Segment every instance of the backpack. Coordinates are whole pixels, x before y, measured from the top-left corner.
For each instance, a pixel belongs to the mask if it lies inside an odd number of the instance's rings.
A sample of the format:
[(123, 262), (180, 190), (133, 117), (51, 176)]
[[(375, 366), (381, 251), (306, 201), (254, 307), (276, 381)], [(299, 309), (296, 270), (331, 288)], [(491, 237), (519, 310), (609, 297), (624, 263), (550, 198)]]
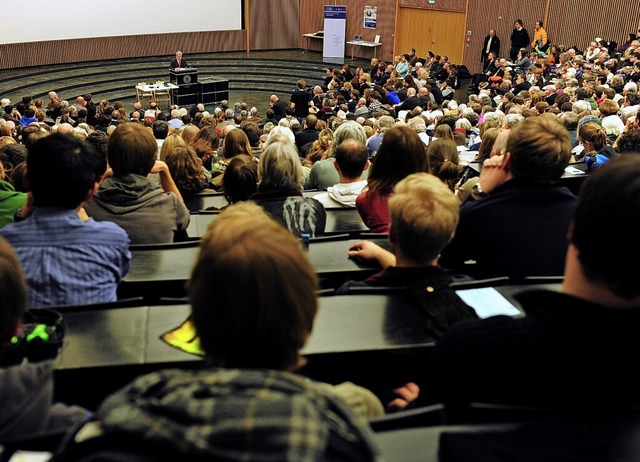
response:
[(548, 37), (546, 43), (542, 44), (540, 39), (536, 45), (535, 50), (536, 51), (540, 54), (544, 55), (545, 57), (547, 56), (550, 49), (551, 43)]
[(471, 79), (472, 77), (468, 69), (465, 65), (461, 65), (459, 66), (458, 67), (458, 76), (460, 80), (467, 79)]

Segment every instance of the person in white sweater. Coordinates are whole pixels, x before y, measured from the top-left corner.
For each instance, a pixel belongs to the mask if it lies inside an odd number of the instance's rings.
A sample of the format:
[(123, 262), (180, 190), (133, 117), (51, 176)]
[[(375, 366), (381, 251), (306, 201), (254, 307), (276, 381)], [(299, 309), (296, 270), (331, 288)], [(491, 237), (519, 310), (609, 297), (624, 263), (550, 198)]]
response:
[(337, 208), (344, 207), (355, 208), (355, 202), (356, 198), (362, 191), (368, 181), (362, 179), (363, 172), (368, 169), (370, 164), (368, 151), (365, 145), (357, 139), (347, 139), (337, 146), (334, 157), (334, 164), (339, 176), (339, 183), (327, 188), (327, 192), (314, 196), (319, 201), (323, 204), (325, 208)]

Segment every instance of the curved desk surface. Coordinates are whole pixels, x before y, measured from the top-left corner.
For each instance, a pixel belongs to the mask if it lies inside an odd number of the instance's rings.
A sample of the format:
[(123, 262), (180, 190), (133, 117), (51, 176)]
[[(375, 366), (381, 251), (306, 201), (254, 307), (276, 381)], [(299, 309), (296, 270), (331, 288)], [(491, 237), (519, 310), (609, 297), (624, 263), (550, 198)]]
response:
[[(434, 342), (427, 330), (421, 313), (405, 303), (399, 294), (354, 294), (319, 297), (319, 307), (312, 333), (302, 352), (309, 360), (301, 372), (310, 377), (332, 383), (349, 380), (373, 390), (377, 386), (390, 391), (389, 384), (401, 380), (407, 381), (416, 379)], [(170, 367), (201, 368), (207, 365), (202, 359), (166, 344), (159, 336), (177, 327), (188, 317), (191, 308), (186, 304), (163, 305), (159, 304), (109, 309), (92, 309), (88, 307), (72, 307), (64, 312), (66, 331), (64, 345), (56, 361), (56, 399), (63, 402), (73, 402), (90, 408), (100, 402), (104, 397), (142, 373)], [(508, 299), (524, 286), (505, 286), (496, 289)]]
[[(359, 233), (370, 231), (355, 208), (330, 208), (326, 210), (326, 216), (325, 235), (333, 235), (347, 233), (355, 235)], [(210, 223), (217, 218), (220, 212), (214, 211), (201, 211), (191, 211), (189, 227), (187, 229), (187, 234), (191, 237), (202, 237), (205, 233)], [(197, 207), (200, 206), (192, 201), (190, 206)], [(211, 197), (207, 195), (205, 201)]]
[[(132, 249), (132, 257), (130, 270), (124, 279), (123, 284), (135, 284), (177, 281), (185, 282), (189, 279), (192, 268), (196, 260), (199, 249), (198, 244), (189, 246), (166, 246), (166, 248)], [(317, 274), (322, 277), (335, 275), (354, 276), (360, 279), (380, 269), (378, 266), (355, 261), (347, 257), (347, 251), (349, 247), (361, 239), (341, 239), (335, 240), (310, 242), (308, 253), (309, 259)], [(388, 248), (388, 241), (384, 239), (374, 239), (373, 241)]]
[[(57, 370), (137, 364), (150, 364), (169, 365), (173, 363), (201, 361), (200, 357), (186, 353), (170, 346), (159, 338), (162, 334), (178, 326), (189, 316), (190, 308), (188, 304), (143, 306), (105, 310), (83, 310), (65, 312), (64, 317), (67, 330), (64, 347), (58, 359)], [(310, 356), (336, 353), (379, 352), (394, 350), (425, 348), (433, 344), (433, 340), (427, 333), (420, 313), (402, 303), (393, 295), (345, 295), (320, 297), (318, 311), (311, 336), (302, 354)]]

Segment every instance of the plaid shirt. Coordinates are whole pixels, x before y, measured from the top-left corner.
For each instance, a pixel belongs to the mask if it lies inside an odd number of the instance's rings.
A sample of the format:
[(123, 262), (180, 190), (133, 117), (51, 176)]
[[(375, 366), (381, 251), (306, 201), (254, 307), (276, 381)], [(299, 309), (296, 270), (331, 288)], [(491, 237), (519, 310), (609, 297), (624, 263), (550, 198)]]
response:
[(265, 370), (234, 370), (217, 369), (196, 371), (174, 370), (163, 370), (139, 377), (128, 386), (107, 398), (98, 411), (98, 418), (106, 435), (117, 441), (123, 438), (138, 442), (145, 447), (164, 447), (189, 458), (236, 461), (322, 461), (382, 461), (367, 424), (331, 391), (331, 387), (288, 372)]

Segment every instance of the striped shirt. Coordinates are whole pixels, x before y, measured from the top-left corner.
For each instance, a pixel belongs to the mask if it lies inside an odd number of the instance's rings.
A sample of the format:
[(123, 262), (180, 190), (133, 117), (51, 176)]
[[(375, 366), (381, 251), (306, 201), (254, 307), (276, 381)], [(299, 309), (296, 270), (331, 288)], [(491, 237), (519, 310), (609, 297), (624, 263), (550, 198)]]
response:
[(29, 289), (28, 308), (51, 306), (88, 304), (116, 301), (117, 297), (116, 291), (119, 283), (129, 269), (131, 257), (128, 234), (120, 227), (113, 222), (98, 222), (91, 219), (85, 222), (80, 220), (75, 210), (52, 208), (41, 208), (35, 210), (31, 216), (23, 221), (10, 224), (0, 230), (0, 234), (12, 245), (24, 269)]

